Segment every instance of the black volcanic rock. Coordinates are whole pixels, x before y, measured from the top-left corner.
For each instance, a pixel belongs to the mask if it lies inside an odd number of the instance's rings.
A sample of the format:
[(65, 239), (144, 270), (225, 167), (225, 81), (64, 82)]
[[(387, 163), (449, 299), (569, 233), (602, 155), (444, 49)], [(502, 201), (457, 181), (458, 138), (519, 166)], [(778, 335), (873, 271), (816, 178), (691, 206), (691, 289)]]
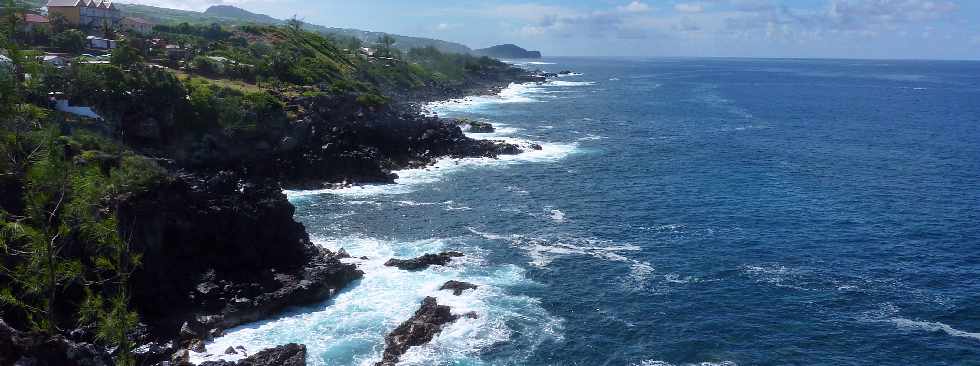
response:
[(178, 175), (147, 192), (125, 199), (119, 207), (120, 227), (134, 229), (126, 235), (132, 238), (133, 249), (143, 254), (143, 263), (133, 275), (132, 305), (140, 310), (141, 319), (150, 325), (155, 339), (180, 339), (180, 348), (186, 348), (196, 340), (205, 339), (223, 329), (271, 316), (289, 306), (308, 304), (324, 300), (364, 274), (353, 265), (341, 263), (335, 254), (311, 244), (304, 227), (293, 219), (294, 209), (276, 184), (269, 182), (244, 182), (236, 174), (224, 172), (205, 180), (192, 175)]
[(540, 59), (542, 56), (539, 51), (530, 51), (513, 44), (504, 44), (482, 49), (478, 49), (473, 51), (474, 54), (482, 56), (486, 56), (496, 58), (500, 58), (535, 59)]
[(443, 305), (438, 305), (436, 298), (426, 297), (423, 301), (421, 306), (411, 318), (400, 325), (385, 337), (386, 347), (383, 354), (382, 361), (378, 362), (375, 366), (392, 366), (396, 364), (401, 356), (408, 351), (411, 347), (423, 345), (431, 341), (442, 329), (444, 325), (455, 321), (460, 317), (451, 313), (451, 307)]
[[(276, 151), (277, 161), (273, 167), (249, 169), (253, 171), (279, 170), (279, 179), (288, 187), (301, 188), (323, 188), (325, 183), (392, 183), (397, 177), (394, 170), (427, 166), (444, 157), (486, 157), (495, 158), (500, 155), (522, 153), (521, 148), (507, 143), (478, 140), (467, 137), (453, 121), (423, 116), (396, 105), (365, 107), (359, 104), (353, 96), (319, 96), (295, 98), (292, 102), (304, 111), (291, 126), (281, 145)], [(269, 160), (267, 156), (256, 158)]]
[(465, 290), (472, 289), (477, 289), (478, 286), (470, 283), (452, 280), (450, 280), (443, 284), (438, 290), (451, 290), (455, 296), (460, 296)]
[(0, 318), (0, 365), (62, 366), (67, 365), (112, 365), (112, 356), (102, 348), (90, 343), (72, 341), (60, 336), (49, 337), (41, 334), (20, 331), (7, 324), (4, 320)]
[(225, 361), (209, 361), (201, 363), (197, 366), (306, 366), (306, 345), (292, 343), (264, 350), (237, 362)]
[(305, 345), (292, 343), (271, 349), (267, 349), (238, 362), (238, 366), (302, 366), (306, 365), (306, 355), (307, 351)]
[(457, 252), (445, 252), (438, 254), (426, 254), (420, 257), (405, 260), (397, 259), (390, 259), (383, 265), (391, 267), (396, 267), (403, 270), (415, 271), (425, 269), (433, 265), (447, 265), (454, 257), (463, 257), (464, 254)]
[(477, 121), (466, 119), (457, 119), (452, 121), (457, 125), (461, 127), (464, 131), (472, 133), (491, 133), (495, 132), (495, 128), (491, 123), (482, 121)]

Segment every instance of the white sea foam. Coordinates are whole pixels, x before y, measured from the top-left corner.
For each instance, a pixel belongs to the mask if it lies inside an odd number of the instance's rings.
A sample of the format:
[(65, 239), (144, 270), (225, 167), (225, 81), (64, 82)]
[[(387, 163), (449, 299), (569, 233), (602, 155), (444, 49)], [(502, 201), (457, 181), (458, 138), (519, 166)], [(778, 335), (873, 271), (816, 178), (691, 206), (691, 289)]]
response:
[[(548, 314), (534, 298), (510, 294), (507, 288), (531, 284), (520, 267), (512, 265), (486, 266), (479, 248), (465, 247), (467, 256), (453, 261), (449, 266), (436, 266), (421, 272), (404, 271), (382, 265), (391, 257), (403, 258), (458, 248), (466, 244), (454, 239), (432, 239), (405, 243), (357, 236), (339, 238), (313, 239), (317, 244), (335, 251), (343, 248), (355, 257), (368, 256), (367, 261), (353, 258), (344, 260), (358, 265), (365, 273), (364, 278), (326, 303), (286, 314), (279, 318), (229, 330), (227, 334), (207, 344), (208, 354), (192, 354), (192, 363), (219, 359), (238, 360), (244, 355), (223, 355), (221, 351), (229, 347), (244, 346), (250, 353), (285, 343), (294, 342), (308, 345), (309, 365), (370, 365), (380, 360), (385, 335), (413, 314), (424, 296), (436, 296), (440, 304), (450, 305), (455, 313), (477, 312), (478, 319), (462, 319), (447, 326), (429, 345), (412, 348), (400, 364), (443, 364), (453, 362), (480, 363), (480, 353), (488, 347), (518, 337), (532, 346), (525, 351), (530, 354), (536, 345), (547, 340), (561, 338), (561, 320)], [(447, 291), (439, 291), (438, 287), (448, 280), (460, 280), (477, 284), (479, 288), (456, 297)], [(511, 323), (525, 324), (519, 335), (512, 330)]]
[(633, 364), (633, 366), (737, 366), (737, 363), (732, 361), (710, 362), (691, 363), (681, 364), (680, 365), (660, 360), (646, 360), (637, 364)]
[(596, 141), (606, 139), (606, 137), (598, 135), (592, 134), (587, 134), (587, 135), (578, 139), (578, 141)]
[(554, 221), (560, 223), (565, 221), (566, 217), (565, 213), (560, 210), (556, 209), (552, 209), (551, 211), (550, 209), (550, 218)]
[(764, 282), (779, 287), (789, 288), (797, 290), (808, 291), (809, 289), (799, 285), (801, 281), (800, 277), (802, 272), (798, 270), (779, 265), (753, 266), (750, 265), (742, 267), (744, 272), (754, 278), (759, 282)]
[(539, 101), (531, 96), (542, 91), (542, 86), (535, 83), (512, 83), (496, 95), (482, 96), (474, 96), (430, 103), (423, 108), (428, 115), (437, 115), (464, 112), (470, 112), (479, 111), (490, 106), (500, 104), (523, 103), (534, 103)]
[(553, 239), (533, 237), (517, 234), (503, 235), (483, 231), (470, 227), (469, 231), (486, 239), (508, 241), (511, 246), (525, 251), (531, 260), (528, 264), (543, 268), (548, 266), (556, 259), (567, 256), (582, 255), (609, 261), (627, 263), (630, 267), (630, 275), (635, 285), (642, 286), (651, 276), (655, 270), (650, 263), (630, 258), (626, 254), (643, 250), (639, 246), (628, 244), (619, 244), (600, 239), (571, 237)]
[(564, 87), (570, 87), (587, 86), (596, 85), (596, 82), (586, 81), (566, 81), (554, 80), (556, 81), (551, 81), (543, 84), (547, 86)]
[(951, 336), (958, 337), (968, 338), (980, 341), (980, 332), (970, 332), (957, 329), (947, 324), (939, 322), (918, 321), (905, 318), (893, 318), (889, 320), (900, 328), (912, 330), (920, 330), (928, 332), (943, 332)]

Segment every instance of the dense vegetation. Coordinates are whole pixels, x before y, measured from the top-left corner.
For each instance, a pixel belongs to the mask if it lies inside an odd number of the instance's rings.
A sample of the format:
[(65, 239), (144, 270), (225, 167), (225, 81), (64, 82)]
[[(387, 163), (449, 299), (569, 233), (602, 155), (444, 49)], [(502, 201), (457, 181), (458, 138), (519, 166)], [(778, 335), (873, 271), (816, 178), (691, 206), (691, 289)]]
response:
[(114, 206), (122, 195), (148, 189), (164, 172), (150, 160), (133, 153), (110, 139), (85, 129), (83, 125), (70, 123), (70, 118), (34, 103), (42, 91), (64, 81), (52, 75), (48, 78), (25, 78), (24, 73), (47, 75), (53, 71), (38, 64), (34, 53), (23, 49), (15, 36), (17, 18), (6, 13), (0, 45), (11, 62), (0, 67), (0, 169), (0, 249), (0, 309), (6, 322), (25, 329), (32, 329), (49, 334), (76, 327), (95, 327), (98, 340), (118, 346), (118, 364), (132, 364), (131, 346), (127, 333), (136, 326), (138, 316), (129, 306), (129, 276), (140, 261), (139, 253), (133, 253), (115, 214)]

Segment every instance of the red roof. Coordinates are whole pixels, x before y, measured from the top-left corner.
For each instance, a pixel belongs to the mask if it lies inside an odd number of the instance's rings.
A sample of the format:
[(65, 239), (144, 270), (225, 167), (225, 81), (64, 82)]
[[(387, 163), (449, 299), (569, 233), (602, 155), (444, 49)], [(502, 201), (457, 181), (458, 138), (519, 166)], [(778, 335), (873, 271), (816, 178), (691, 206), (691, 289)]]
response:
[(27, 23), (49, 23), (49, 19), (46, 17), (36, 14), (31, 14), (29, 13), (24, 15), (24, 21)]

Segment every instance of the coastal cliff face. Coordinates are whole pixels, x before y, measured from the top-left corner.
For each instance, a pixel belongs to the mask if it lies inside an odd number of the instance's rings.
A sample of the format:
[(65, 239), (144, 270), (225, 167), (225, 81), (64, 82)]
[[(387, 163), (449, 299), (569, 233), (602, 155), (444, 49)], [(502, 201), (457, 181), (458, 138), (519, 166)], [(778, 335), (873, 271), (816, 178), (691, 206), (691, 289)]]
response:
[[(336, 255), (311, 243), (303, 226), (292, 219), (294, 210), (274, 181), (247, 182), (231, 172), (223, 172), (207, 179), (189, 175), (178, 175), (154, 190), (127, 199), (120, 207), (121, 226), (134, 228), (129, 234), (136, 246), (134, 250), (143, 253), (143, 263), (132, 279), (134, 288), (147, 290), (133, 292), (133, 303), (159, 339), (181, 336), (181, 342), (201, 339), (227, 328), (269, 316), (288, 306), (313, 303), (325, 299), (363, 274), (352, 265), (340, 263)], [(185, 322), (194, 334), (178, 334)]]

